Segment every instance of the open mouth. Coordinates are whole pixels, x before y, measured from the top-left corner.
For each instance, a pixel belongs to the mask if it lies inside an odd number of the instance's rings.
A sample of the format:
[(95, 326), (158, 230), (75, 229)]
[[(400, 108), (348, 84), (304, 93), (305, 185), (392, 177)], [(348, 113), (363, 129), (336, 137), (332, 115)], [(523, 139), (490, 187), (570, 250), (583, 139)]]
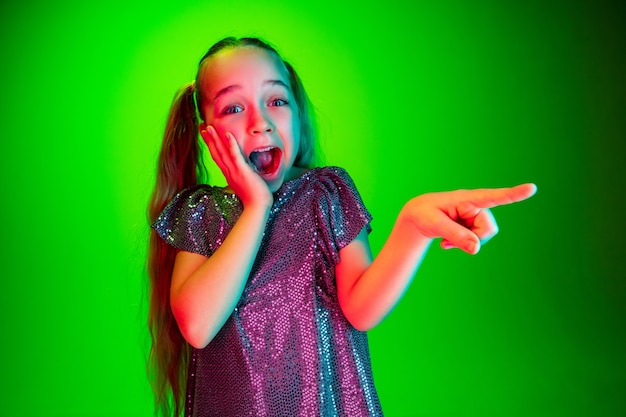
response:
[(258, 173), (262, 175), (269, 175), (274, 173), (278, 170), (280, 163), (282, 152), (279, 147), (268, 147), (266, 148), (256, 149), (249, 155), (249, 159), (252, 164)]

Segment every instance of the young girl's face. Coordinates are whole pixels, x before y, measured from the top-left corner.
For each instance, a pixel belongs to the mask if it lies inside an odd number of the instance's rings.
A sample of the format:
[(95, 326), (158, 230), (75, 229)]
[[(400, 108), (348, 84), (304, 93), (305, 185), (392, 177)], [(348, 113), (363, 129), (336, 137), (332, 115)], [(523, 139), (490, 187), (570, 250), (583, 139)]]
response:
[(270, 52), (259, 48), (249, 47), (223, 50), (210, 59), (204, 68), (202, 86), (204, 101), (202, 112), (207, 125), (212, 125), (222, 139), (228, 131), (234, 135), (247, 162), (265, 181), (272, 192), (276, 191), (285, 180), (295, 177), (295, 173), (298, 169), (293, 166), (300, 144), (300, 123), (297, 105), (290, 85), (288, 73), (282, 61)]

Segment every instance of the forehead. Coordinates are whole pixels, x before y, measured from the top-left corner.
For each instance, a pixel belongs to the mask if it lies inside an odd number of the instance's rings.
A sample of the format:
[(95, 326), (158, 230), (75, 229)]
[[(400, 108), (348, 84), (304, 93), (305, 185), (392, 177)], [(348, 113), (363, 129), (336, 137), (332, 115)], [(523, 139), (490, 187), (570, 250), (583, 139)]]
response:
[(234, 85), (260, 84), (268, 80), (280, 80), (289, 85), (287, 70), (281, 60), (274, 54), (269, 51), (254, 47), (239, 47), (225, 50), (208, 59), (203, 71), (203, 89), (210, 97), (222, 88)]

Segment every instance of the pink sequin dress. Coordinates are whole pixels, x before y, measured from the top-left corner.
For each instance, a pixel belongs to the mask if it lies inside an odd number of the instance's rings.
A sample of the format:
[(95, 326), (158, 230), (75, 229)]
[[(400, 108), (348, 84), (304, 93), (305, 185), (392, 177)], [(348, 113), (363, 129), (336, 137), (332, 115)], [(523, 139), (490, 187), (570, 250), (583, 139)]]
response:
[[(343, 315), (338, 302), (334, 271), (340, 249), (350, 243), (365, 226), (369, 233), (371, 217), (348, 174), (341, 168), (325, 167), (311, 170), (298, 178), (287, 182), (276, 192), (261, 246), (242, 296), (227, 322), (205, 349), (193, 349), (188, 375), (185, 416), (213, 416), (288, 417), (305, 416), (382, 416), (382, 411), (373, 381), (366, 333), (354, 329)], [(180, 192), (165, 209), (153, 226), (168, 243), (177, 248), (210, 257), (220, 246), (242, 212), (242, 205), (236, 196), (216, 187), (199, 185)]]

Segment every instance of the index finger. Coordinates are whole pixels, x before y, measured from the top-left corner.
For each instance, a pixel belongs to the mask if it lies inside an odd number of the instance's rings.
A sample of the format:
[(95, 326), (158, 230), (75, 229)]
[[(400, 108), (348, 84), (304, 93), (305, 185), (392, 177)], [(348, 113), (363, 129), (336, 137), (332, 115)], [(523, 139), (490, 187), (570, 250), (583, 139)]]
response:
[(528, 199), (535, 194), (537, 190), (537, 186), (532, 183), (527, 183), (512, 187), (502, 188), (481, 189), (469, 190), (467, 201), (479, 208), (490, 208), (502, 205), (510, 204)]

